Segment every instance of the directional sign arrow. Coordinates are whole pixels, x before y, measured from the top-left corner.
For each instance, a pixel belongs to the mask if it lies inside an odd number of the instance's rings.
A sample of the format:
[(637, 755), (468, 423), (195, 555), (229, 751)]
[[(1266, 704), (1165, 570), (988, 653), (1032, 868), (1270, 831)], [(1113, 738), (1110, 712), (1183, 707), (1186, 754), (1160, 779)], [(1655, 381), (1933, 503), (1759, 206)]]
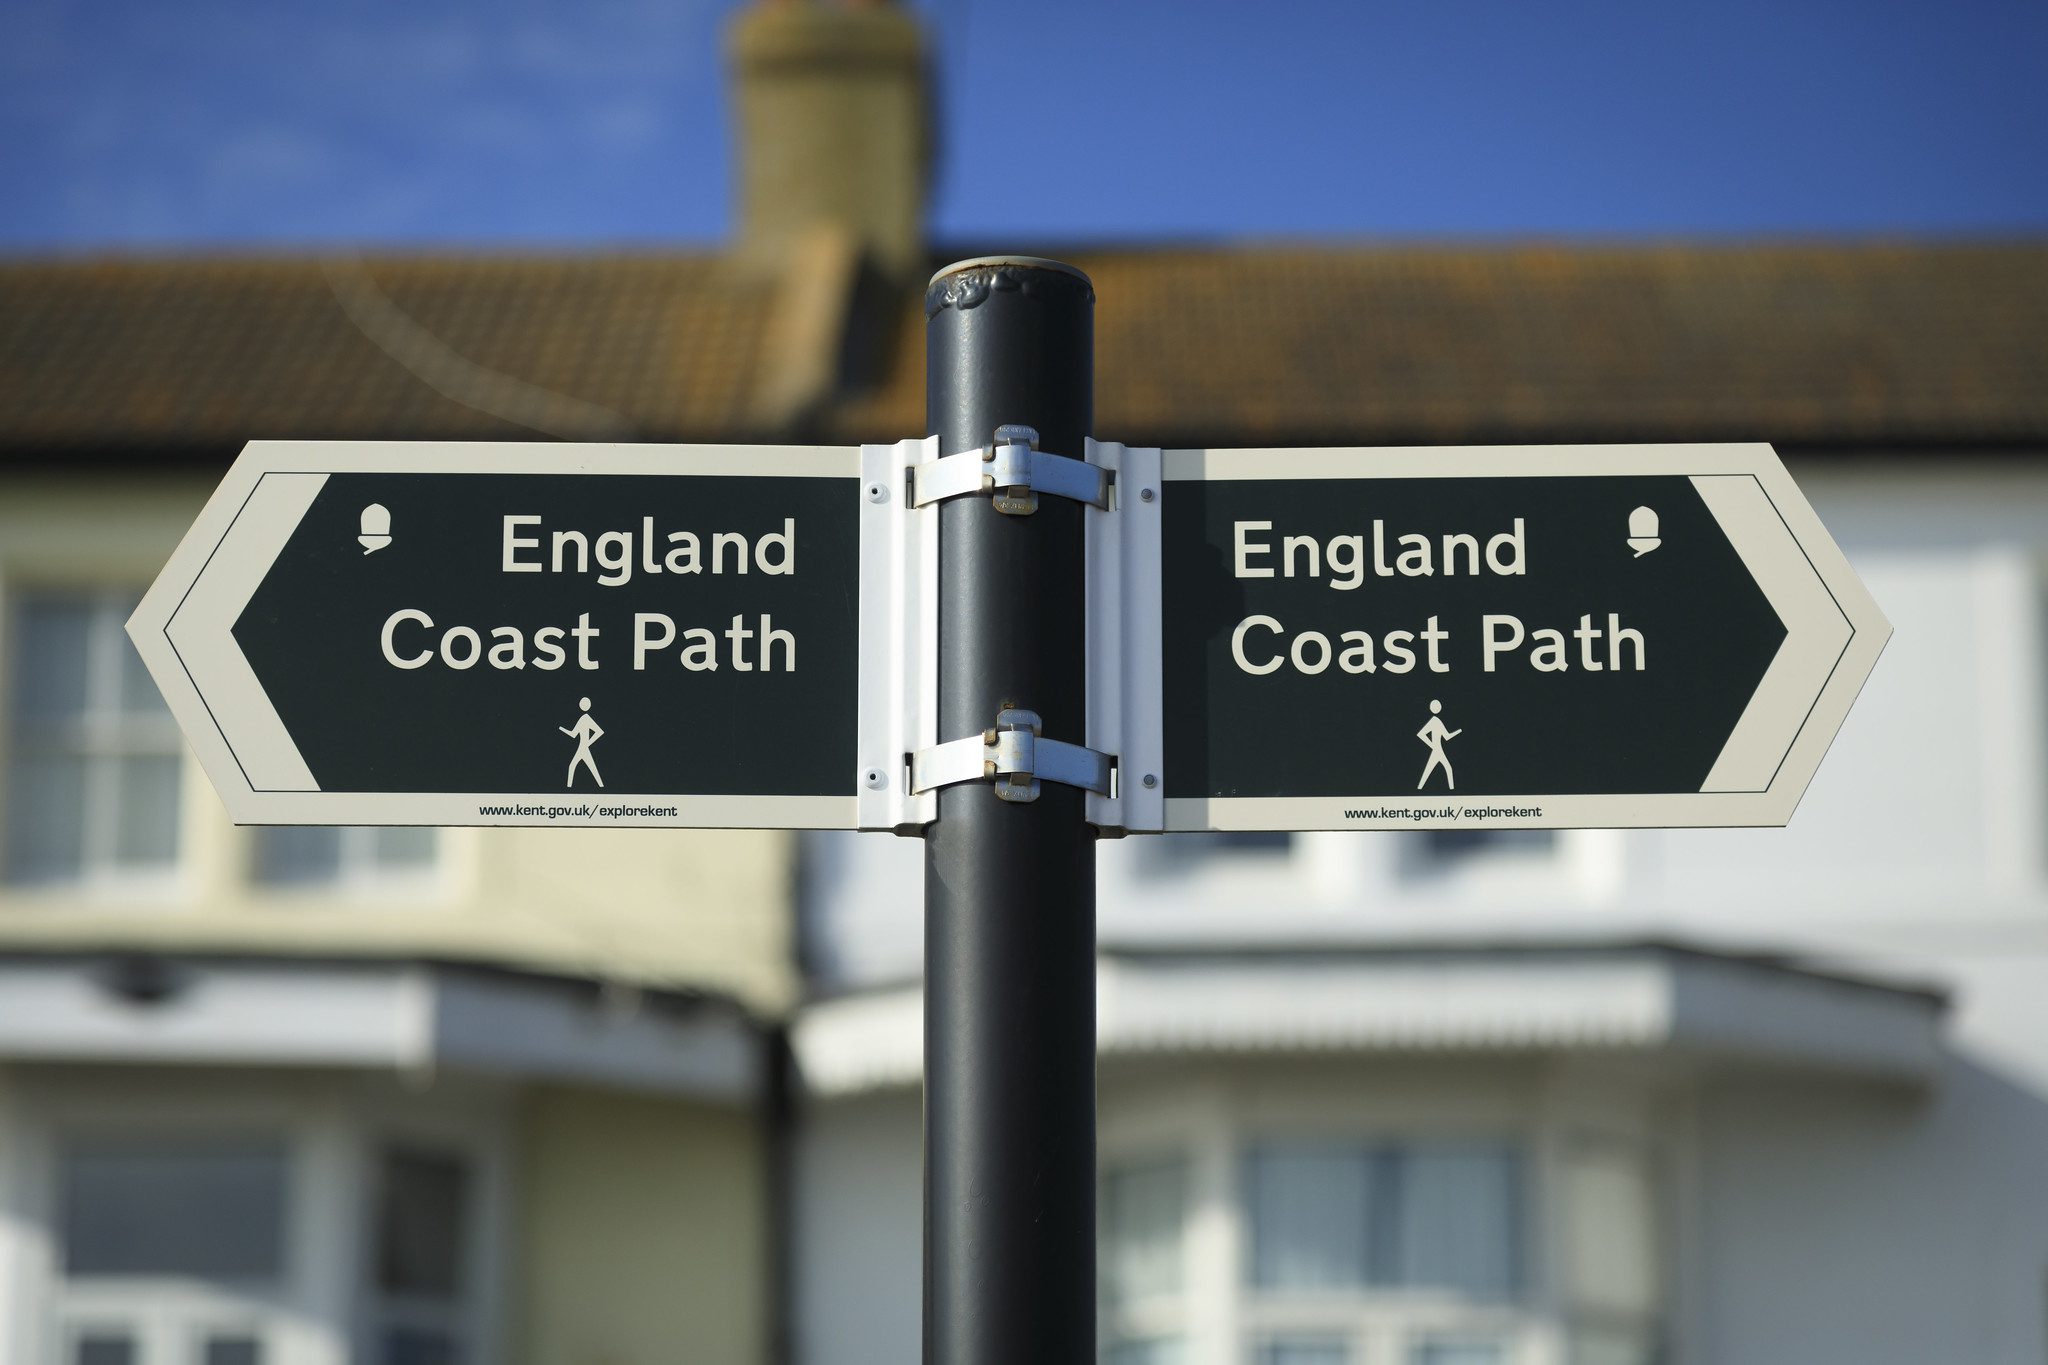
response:
[(385, 824), (538, 824), (829, 827), (854, 824), (859, 452), (856, 448), (257, 442), (245, 450), (129, 623), (129, 632), (234, 819), (246, 823)]
[(1165, 451), (1161, 475), (1165, 827), (1172, 829), (1783, 825), (1889, 636), (1890, 628), (1768, 445), (1627, 446)]

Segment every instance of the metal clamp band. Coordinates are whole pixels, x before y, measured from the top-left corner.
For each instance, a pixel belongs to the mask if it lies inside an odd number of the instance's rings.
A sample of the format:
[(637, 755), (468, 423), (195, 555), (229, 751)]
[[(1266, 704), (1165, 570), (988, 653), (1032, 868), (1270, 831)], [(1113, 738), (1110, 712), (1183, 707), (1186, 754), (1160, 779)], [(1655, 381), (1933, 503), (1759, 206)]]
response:
[(994, 727), (977, 735), (933, 746), (911, 755), (911, 790), (913, 794), (966, 781), (993, 780), (997, 796), (1004, 801), (1029, 802), (1038, 799), (1040, 781), (1052, 781), (1104, 795), (1111, 794), (1112, 757), (1076, 744), (1042, 738), (1040, 716), (1027, 710), (1005, 709), (999, 713)]
[(1037, 510), (1039, 493), (1058, 496), (1108, 510), (1113, 472), (1098, 465), (1036, 449), (1038, 433), (1028, 426), (1007, 425), (996, 428), (992, 445), (952, 455), (915, 467), (911, 502), (915, 508), (958, 496), (991, 493), (997, 510), (1011, 515), (1030, 515)]

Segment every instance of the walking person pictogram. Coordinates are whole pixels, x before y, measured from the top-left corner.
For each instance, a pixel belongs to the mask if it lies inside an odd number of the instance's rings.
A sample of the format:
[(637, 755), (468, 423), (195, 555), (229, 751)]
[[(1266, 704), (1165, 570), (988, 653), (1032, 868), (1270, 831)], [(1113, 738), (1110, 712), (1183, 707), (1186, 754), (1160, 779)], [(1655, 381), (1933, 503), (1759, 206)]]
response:
[(592, 778), (601, 789), (604, 785), (591, 752), (592, 745), (606, 733), (588, 713), (592, 704), (588, 697), (580, 698), (579, 705), (582, 712), (572, 727), (557, 727), (561, 733), (578, 740), (578, 748), (569, 765), (566, 785), (572, 789), (577, 766), (581, 764), (587, 767)]
[(1430, 703), (1431, 717), (1417, 733), (1417, 737), (1429, 746), (1430, 754), (1417, 787), (1418, 792), (1428, 783), (1431, 773), (1441, 766), (1449, 790), (1456, 790), (1452, 767), (1443, 750), (1444, 743), (1462, 734), (1462, 729), (1448, 729), (1440, 718), (1441, 702), (1433, 699)]

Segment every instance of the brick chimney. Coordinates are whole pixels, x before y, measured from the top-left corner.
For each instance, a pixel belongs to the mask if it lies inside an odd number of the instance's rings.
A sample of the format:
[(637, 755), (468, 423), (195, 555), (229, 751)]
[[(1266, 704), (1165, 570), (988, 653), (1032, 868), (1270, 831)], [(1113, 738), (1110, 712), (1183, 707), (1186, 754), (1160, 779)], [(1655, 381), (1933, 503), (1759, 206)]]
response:
[(758, 0), (737, 15), (727, 35), (735, 82), (739, 137), (739, 250), (756, 262), (775, 263), (823, 232), (836, 236), (890, 276), (922, 277), (922, 221), (929, 150), (927, 77), (922, 37), (916, 19), (885, 0)]

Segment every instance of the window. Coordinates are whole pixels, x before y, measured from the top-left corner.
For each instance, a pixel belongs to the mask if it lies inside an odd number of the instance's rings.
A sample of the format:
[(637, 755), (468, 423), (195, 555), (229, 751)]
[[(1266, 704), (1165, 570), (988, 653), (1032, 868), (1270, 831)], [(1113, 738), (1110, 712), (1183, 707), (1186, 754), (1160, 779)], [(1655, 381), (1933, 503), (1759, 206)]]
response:
[(1507, 1365), (1507, 1352), (1499, 1341), (1460, 1342), (1455, 1340), (1425, 1339), (1416, 1343), (1410, 1353), (1410, 1365)]
[(1106, 1365), (1177, 1365), (1182, 1357), (1180, 1313), (1185, 1274), (1184, 1229), (1187, 1199), (1187, 1168), (1182, 1161), (1170, 1160), (1115, 1168), (1104, 1176), (1100, 1209), (1102, 1315), (1108, 1338)]
[(1259, 1350), (1257, 1356), (1258, 1365), (1351, 1365), (1352, 1358), (1348, 1345), (1341, 1339), (1286, 1337), (1268, 1341)]
[(136, 1342), (132, 1335), (115, 1331), (93, 1331), (81, 1334), (76, 1338), (72, 1358), (79, 1365), (136, 1365)]
[(131, 593), (74, 591), (27, 593), (14, 600), (7, 658), (10, 671), (5, 875), (15, 884), (57, 884), (164, 874), (175, 866), (179, 831), (180, 742), (174, 721), (121, 627), (138, 599)]
[(252, 873), (257, 882), (275, 887), (367, 889), (430, 876), (436, 867), (437, 831), (427, 827), (287, 827), (263, 827), (256, 831)]
[(1251, 1206), (1252, 1278), (1258, 1288), (1280, 1292), (1387, 1287), (1448, 1290), (1478, 1301), (1502, 1301), (1519, 1288), (1519, 1172), (1514, 1153), (1498, 1146), (1430, 1145), (1380, 1148), (1271, 1144), (1253, 1150), (1246, 1185)]
[(1398, 1142), (1270, 1142), (1252, 1146), (1244, 1161), (1242, 1186), (1246, 1209), (1246, 1320), (1252, 1331), (1249, 1358), (1257, 1365), (1362, 1365), (1367, 1359), (1413, 1365), (1506, 1365), (1518, 1325), (1524, 1216), (1521, 1152), (1511, 1144), (1477, 1141)]
[[(17, 1303), (33, 1308), (36, 1347), (18, 1365), (286, 1365), (303, 1357), (362, 1365), (491, 1365), (504, 1191), (495, 1152), (503, 1112), (480, 1091), (387, 1100), (394, 1108), (375, 1115), (353, 1113), (356, 1086), (322, 1088), (343, 1103), (308, 1103), (259, 1078), (214, 1077), (175, 1087), (71, 1086), (37, 1102), (23, 1120), (35, 1148), (50, 1155), (24, 1168), (31, 1180), (21, 1207), (50, 1251), (19, 1268), (0, 1313)], [(385, 1124), (405, 1124), (406, 1136), (393, 1136)]]
[(263, 1134), (213, 1133), (83, 1136), (60, 1142), (54, 1216), (57, 1257), (60, 1365), (266, 1365), (277, 1327), (286, 1317), (289, 1160), (283, 1143)]
[(285, 1159), (279, 1146), (261, 1139), (163, 1141), (106, 1139), (74, 1143), (65, 1154), (60, 1191), (63, 1268), (67, 1278), (162, 1276), (215, 1281), (274, 1281), (282, 1275), (285, 1215)]
[(467, 1360), (465, 1327), (471, 1295), (468, 1251), (471, 1226), (471, 1174), (467, 1162), (457, 1154), (422, 1147), (392, 1146), (379, 1156), (371, 1283), (376, 1302), (369, 1360), (374, 1365), (460, 1365)]

